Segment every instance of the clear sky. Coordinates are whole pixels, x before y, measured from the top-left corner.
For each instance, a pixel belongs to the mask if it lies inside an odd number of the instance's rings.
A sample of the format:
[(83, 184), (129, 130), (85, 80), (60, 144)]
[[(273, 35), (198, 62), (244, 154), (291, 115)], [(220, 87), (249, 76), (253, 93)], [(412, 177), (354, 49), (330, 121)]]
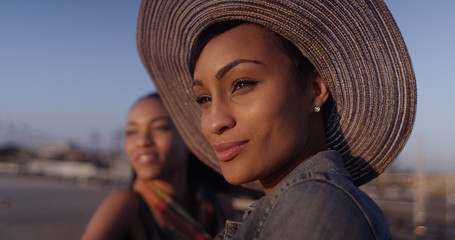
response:
[[(139, 58), (136, 47), (136, 27), (140, 0), (81, 0), (77, 1), (61, 0), (0, 0), (0, 144), (11, 138), (16, 141), (48, 139), (72, 141), (86, 146), (113, 147), (111, 137), (123, 127), (128, 108), (139, 97), (155, 89)], [(455, 113), (452, 109), (455, 102), (455, 76), (452, 72), (455, 68), (455, 0), (386, 0), (388, 5), (403, 35), (412, 59), (417, 79), (418, 95), (418, 110), (414, 130), (407, 145), (397, 161), (395, 166), (412, 168), (419, 156), (426, 160), (426, 169), (455, 170), (455, 148), (452, 143), (452, 138), (455, 134)]]

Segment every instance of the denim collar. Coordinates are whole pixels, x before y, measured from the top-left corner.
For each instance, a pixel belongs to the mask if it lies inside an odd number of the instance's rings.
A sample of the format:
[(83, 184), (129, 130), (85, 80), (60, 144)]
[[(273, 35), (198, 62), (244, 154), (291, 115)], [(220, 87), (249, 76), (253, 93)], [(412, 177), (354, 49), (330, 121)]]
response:
[(284, 182), (289, 178), (293, 178), (294, 176), (299, 175), (310, 172), (319, 173), (330, 173), (339, 174), (344, 176), (352, 180), (351, 176), (348, 172), (344, 166), (343, 160), (340, 154), (335, 150), (325, 150), (327, 151), (322, 151), (313, 156), (305, 161), (284, 178), (282, 182), (275, 187), (276, 188)]
[(310, 158), (306, 160), (284, 178), (273, 190), (246, 209), (244, 217), (248, 216), (250, 212), (254, 210), (257, 206), (261, 205), (268, 195), (271, 195), (278, 191), (287, 184), (287, 182), (295, 178), (304, 174), (313, 173), (329, 173), (336, 174), (344, 176), (352, 181), (352, 178), (344, 166), (342, 156), (335, 150), (326, 150), (318, 153)]

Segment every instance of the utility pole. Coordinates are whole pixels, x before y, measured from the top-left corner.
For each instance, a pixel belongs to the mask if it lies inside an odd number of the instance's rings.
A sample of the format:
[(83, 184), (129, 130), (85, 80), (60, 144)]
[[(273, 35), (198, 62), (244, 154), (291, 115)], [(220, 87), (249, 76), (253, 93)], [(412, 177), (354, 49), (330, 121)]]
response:
[(424, 144), (423, 139), (420, 135), (417, 141), (417, 145), (416, 170), (415, 178), (416, 182), (416, 188), (414, 200), (414, 212), (413, 216), (414, 230), (414, 235), (415, 239), (424, 239), (428, 231), (427, 227), (425, 225), (426, 216), (425, 207), (425, 184), (426, 186), (425, 177), (425, 170), (424, 161), (425, 163)]

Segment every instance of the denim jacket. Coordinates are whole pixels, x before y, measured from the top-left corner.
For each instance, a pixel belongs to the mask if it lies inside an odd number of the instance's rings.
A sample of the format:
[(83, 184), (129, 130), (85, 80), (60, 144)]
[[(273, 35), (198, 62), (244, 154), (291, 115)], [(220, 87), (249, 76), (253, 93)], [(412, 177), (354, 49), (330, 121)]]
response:
[(350, 175), (344, 167), (341, 156), (335, 150), (328, 150), (317, 154), (300, 165), (287, 176), (273, 190), (249, 207), (245, 212), (241, 223), (228, 220), (223, 230), (214, 239), (277, 239), (281, 240), (296, 239), (392, 239), (388, 226), (381, 210), (372, 199), (354, 185), (350, 179)]

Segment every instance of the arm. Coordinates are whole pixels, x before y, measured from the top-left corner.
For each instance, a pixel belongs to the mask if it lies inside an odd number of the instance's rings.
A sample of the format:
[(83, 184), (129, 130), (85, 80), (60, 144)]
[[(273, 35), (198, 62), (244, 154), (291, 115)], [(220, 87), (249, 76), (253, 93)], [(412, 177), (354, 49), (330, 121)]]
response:
[(117, 191), (109, 195), (98, 208), (90, 220), (84, 233), (81, 239), (84, 240), (99, 239), (121, 239), (127, 236), (131, 236), (135, 235), (134, 239), (140, 239), (145, 237), (145, 230), (139, 217), (138, 210), (139, 212), (139, 202), (136, 193), (130, 190), (120, 190), (122, 191)]

